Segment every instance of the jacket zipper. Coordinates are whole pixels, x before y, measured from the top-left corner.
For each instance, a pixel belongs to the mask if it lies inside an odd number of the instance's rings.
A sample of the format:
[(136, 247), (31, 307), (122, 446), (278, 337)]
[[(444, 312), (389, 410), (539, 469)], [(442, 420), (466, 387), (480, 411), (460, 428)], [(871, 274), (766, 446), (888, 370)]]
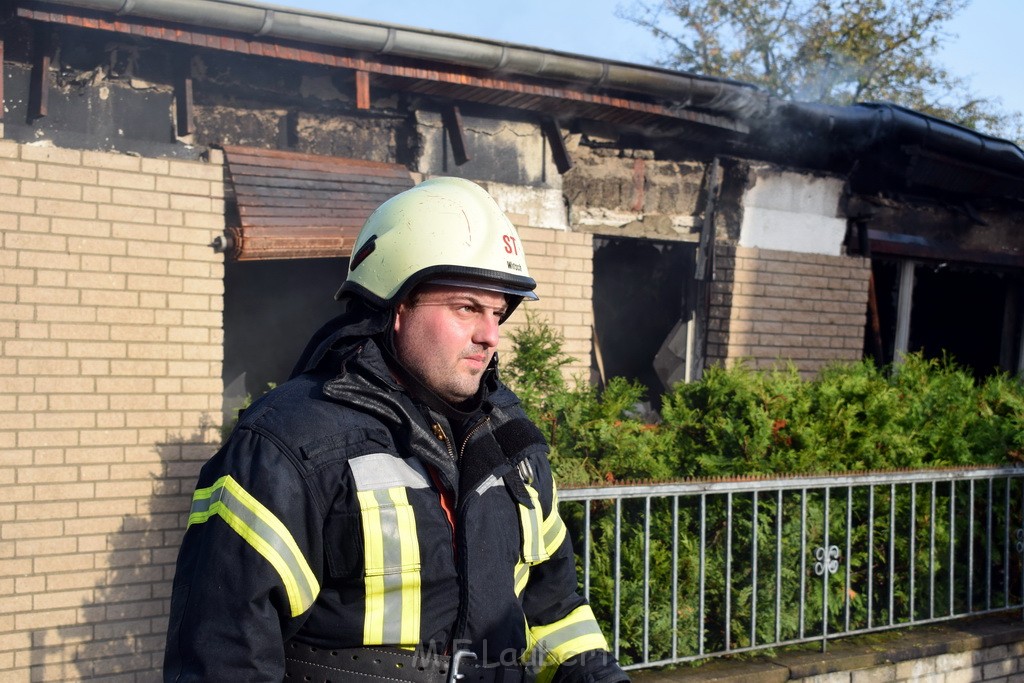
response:
[[(465, 603), (468, 598), (466, 594), (468, 590), (465, 584), (465, 577), (463, 572), (459, 570), (460, 580), (460, 594), (458, 614), (456, 620), (453, 625), (444, 649), (446, 655), (451, 655), (454, 642), (458, 635), (456, 631), (463, 629), (465, 624)], [(451, 442), (443, 428), (438, 422), (432, 424), (432, 430), (436, 437), (444, 443), (451, 457), (456, 458)], [(472, 426), (466, 434), (458, 451), (458, 457), (461, 458), (472, 435), (489, 420), (490, 416), (485, 417)], [(455, 515), (448, 517), (451, 525), (453, 548), (457, 568), (461, 562), (458, 551), (458, 537), (455, 526), (456, 509)]]
[(461, 458), (464, 454), (465, 448), (473, 434), (481, 427), (490, 420), (490, 416), (488, 415), (472, 426), (466, 434), (459, 450), (459, 457)]

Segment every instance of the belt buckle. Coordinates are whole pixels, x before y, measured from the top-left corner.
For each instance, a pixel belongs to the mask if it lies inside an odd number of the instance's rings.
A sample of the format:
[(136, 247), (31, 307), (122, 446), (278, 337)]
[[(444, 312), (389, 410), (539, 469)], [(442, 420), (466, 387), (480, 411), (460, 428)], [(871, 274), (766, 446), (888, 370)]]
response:
[(457, 673), (463, 660), (477, 660), (476, 654), (469, 650), (459, 649), (451, 656), (450, 668), (447, 679), (447, 683), (453, 683), (465, 677), (465, 674)]

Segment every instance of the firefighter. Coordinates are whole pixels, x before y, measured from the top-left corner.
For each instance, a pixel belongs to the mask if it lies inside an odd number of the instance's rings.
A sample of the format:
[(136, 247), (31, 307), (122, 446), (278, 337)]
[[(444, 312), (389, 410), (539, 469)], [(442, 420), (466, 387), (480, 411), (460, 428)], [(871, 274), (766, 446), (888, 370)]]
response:
[(311, 338), (291, 379), (252, 403), (223, 446), (202, 468), (177, 562), (164, 666), (165, 681), (560, 681), (599, 683), (629, 681), (610, 653), (589, 605), (578, 593), (573, 551), (558, 509), (545, 441), (496, 374), (499, 326), (522, 300), (537, 300), (517, 230), (480, 186), (458, 178), (433, 178), (386, 201), (369, 217), (358, 236), (338, 298), (343, 311)]

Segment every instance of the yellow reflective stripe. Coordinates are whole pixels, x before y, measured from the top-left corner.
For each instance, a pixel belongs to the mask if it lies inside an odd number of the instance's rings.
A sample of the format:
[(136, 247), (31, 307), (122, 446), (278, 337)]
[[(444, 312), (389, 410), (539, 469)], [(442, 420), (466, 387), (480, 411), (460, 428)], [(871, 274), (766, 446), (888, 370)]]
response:
[(405, 487), (358, 491), (364, 542), (365, 594), (364, 645), (410, 645), (418, 642), (421, 616), (421, 599), (420, 554), (413, 507), (409, 504)]
[(518, 561), (514, 569), (514, 590), (517, 597), (521, 595), (527, 584), (529, 577), (530, 569), (529, 565)]
[(549, 556), (554, 554), (562, 543), (566, 534), (566, 527), (558, 512), (558, 502), (557, 491), (553, 489), (552, 493), (553, 497), (551, 513), (543, 522), (543, 541), (546, 553)]
[(542, 510), (538, 494), (532, 486), (526, 485), (526, 489), (533, 505), (531, 509), (523, 504), (518, 504), (523, 545), (522, 550), (524, 562), (535, 563), (549, 559), (549, 555), (543, 542), (543, 533)]
[(213, 516), (219, 516), (252, 547), (275, 568), (283, 584), (289, 601), (291, 616), (296, 617), (310, 608), (321, 589), (316, 578), (289, 531), (272, 513), (250, 494), (229, 475), (223, 475), (212, 486), (195, 490), (187, 526), (205, 523)]
[(593, 650), (608, 650), (607, 643), (589, 605), (581, 605), (561, 620), (548, 625), (530, 627), (530, 640), (534, 651), (529, 658), (534, 662), (539, 662), (539, 671), (537, 675), (537, 683), (546, 683), (551, 680), (560, 664), (581, 653)]

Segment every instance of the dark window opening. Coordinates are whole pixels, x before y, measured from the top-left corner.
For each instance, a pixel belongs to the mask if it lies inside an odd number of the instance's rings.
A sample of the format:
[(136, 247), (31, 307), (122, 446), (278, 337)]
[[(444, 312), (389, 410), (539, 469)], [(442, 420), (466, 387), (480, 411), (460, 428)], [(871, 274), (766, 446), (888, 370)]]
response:
[[(1021, 322), (1017, 294), (1021, 284), (1019, 277), (996, 269), (949, 263), (919, 263), (914, 270), (914, 285), (910, 308), (908, 352), (920, 352), (927, 358), (950, 357), (960, 365), (969, 369), (979, 378), (1004, 370), (1012, 372), (1016, 370), (1018, 359), (1019, 330)], [(887, 364), (892, 362), (896, 335), (901, 262), (877, 260), (872, 264), (878, 314), (876, 329), (870, 314), (865, 339), (865, 354)]]
[(593, 299), (596, 340), (595, 356), (599, 356), (605, 380), (618, 376), (639, 381), (648, 388), (647, 397), (654, 409), (660, 408), (660, 396), (666, 389), (654, 366), (654, 359), (673, 332), (678, 332), (680, 323), (692, 317), (685, 298), (693, 276), (697, 244), (639, 239), (597, 237), (594, 241), (594, 284)]
[(240, 262), (228, 261), (225, 266), (224, 357), (225, 411), (230, 417), (247, 394), (257, 397), (266, 391), (270, 383), (278, 384), (286, 380), (309, 338), (321, 325), (340, 312), (333, 296), (346, 274), (348, 259), (307, 259)]

